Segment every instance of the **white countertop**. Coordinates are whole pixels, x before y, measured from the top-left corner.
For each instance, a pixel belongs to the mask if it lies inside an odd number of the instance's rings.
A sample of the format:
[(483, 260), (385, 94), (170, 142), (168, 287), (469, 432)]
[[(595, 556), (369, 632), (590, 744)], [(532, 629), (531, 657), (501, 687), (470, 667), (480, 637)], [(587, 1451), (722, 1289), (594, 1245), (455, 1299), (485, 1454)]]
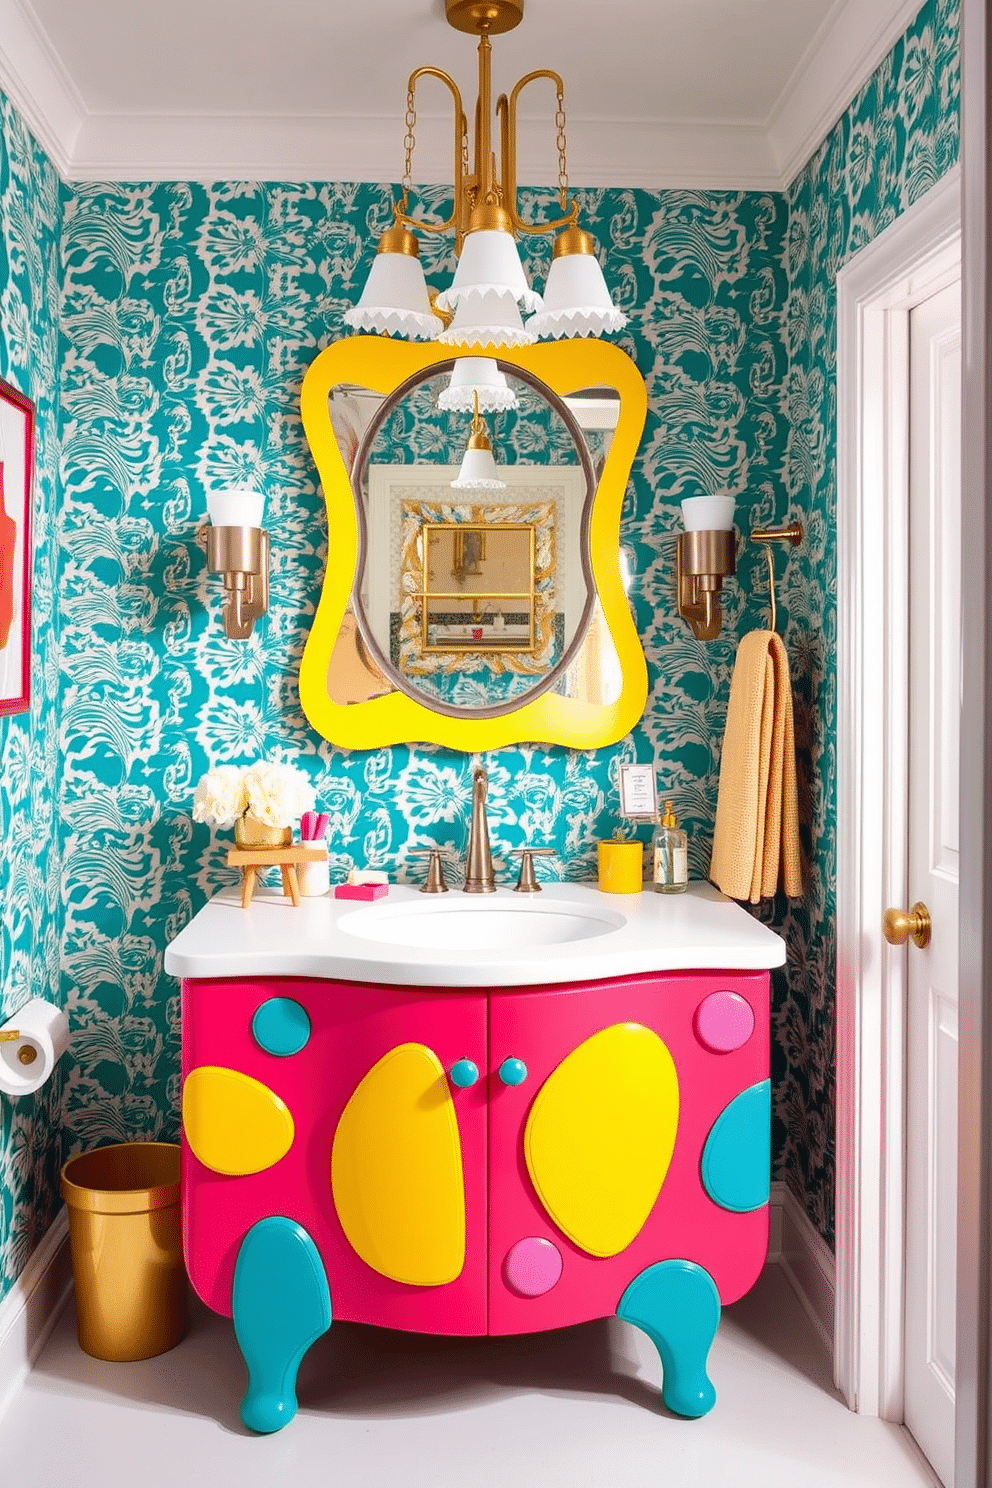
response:
[[(202, 908), (165, 950), (165, 970), (176, 977), (295, 976), (404, 985), (451, 987), (546, 985), (653, 971), (767, 969), (785, 963), (785, 941), (706, 882), (693, 882), (685, 894), (608, 895), (589, 884), (545, 883), (541, 893), (526, 895), (501, 887), (495, 895), (467, 895), (454, 888), (444, 895), (428, 896), (413, 888), (392, 885), (386, 898), (370, 903), (326, 897), (306, 899), (296, 908), (280, 894), (258, 890), (249, 908), (241, 909), (238, 888), (223, 892)], [(564, 916), (561, 925), (587, 915), (597, 924), (593, 935), (551, 944), (525, 944), (527, 935), (510, 933), (498, 948), (417, 946), (384, 942), (373, 933), (376, 923), (388, 934), (390, 917), (411, 924), (410, 916), (485, 914), (488, 909), (543, 916)], [(534, 929), (559, 923), (545, 917)]]

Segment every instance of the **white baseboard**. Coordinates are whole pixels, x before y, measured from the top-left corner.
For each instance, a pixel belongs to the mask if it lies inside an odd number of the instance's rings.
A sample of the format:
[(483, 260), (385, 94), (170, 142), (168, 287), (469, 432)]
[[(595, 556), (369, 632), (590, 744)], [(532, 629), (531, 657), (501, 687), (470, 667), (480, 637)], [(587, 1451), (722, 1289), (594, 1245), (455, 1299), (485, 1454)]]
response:
[(834, 1344), (835, 1261), (833, 1252), (817, 1231), (791, 1190), (782, 1181), (771, 1184), (770, 1205), (770, 1233), (768, 1261), (781, 1267), (833, 1360)]
[(30, 1258), (24, 1271), (0, 1304), (0, 1419), (14, 1399), (67, 1301), (72, 1288), (71, 1263), (68, 1240), (68, 1214), (63, 1207)]

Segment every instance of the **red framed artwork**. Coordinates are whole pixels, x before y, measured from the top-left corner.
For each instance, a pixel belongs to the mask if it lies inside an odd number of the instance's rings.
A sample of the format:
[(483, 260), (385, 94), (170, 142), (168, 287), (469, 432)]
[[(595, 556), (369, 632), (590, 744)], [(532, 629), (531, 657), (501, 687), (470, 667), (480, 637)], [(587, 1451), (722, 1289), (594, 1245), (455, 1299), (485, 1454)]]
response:
[(31, 499), (33, 468), (35, 407), (30, 400), (0, 378), (0, 716), (28, 710), (30, 698)]

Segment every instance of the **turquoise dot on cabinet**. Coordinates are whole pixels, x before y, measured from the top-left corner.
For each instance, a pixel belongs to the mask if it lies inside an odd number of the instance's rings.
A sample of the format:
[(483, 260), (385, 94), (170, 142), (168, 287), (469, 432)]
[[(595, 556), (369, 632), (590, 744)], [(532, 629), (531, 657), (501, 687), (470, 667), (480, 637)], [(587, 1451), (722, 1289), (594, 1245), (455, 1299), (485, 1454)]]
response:
[(293, 999), (279, 997), (268, 999), (257, 1008), (252, 1021), (252, 1033), (257, 1044), (266, 1052), (281, 1057), (290, 1056), (300, 1052), (308, 1043), (311, 1032), (310, 1019), (305, 1009)]
[(768, 1203), (770, 1184), (770, 1081), (765, 1080), (744, 1090), (725, 1106), (710, 1131), (702, 1154), (701, 1175), (705, 1190), (714, 1203), (731, 1212), (744, 1213), (757, 1209)]

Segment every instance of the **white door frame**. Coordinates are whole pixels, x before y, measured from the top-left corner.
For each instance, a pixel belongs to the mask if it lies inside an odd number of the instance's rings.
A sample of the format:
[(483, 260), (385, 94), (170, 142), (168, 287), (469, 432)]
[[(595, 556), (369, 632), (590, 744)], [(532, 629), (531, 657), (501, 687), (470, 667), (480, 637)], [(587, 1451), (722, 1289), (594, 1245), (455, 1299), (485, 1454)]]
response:
[(880, 932), (884, 908), (907, 903), (908, 705), (908, 478), (909, 312), (960, 274), (960, 173), (957, 167), (851, 260), (838, 276), (837, 737), (836, 1226), (835, 1382), (852, 1409), (900, 1422), (903, 1417), (903, 1277), (905, 1164), (905, 952), (889, 952)]

